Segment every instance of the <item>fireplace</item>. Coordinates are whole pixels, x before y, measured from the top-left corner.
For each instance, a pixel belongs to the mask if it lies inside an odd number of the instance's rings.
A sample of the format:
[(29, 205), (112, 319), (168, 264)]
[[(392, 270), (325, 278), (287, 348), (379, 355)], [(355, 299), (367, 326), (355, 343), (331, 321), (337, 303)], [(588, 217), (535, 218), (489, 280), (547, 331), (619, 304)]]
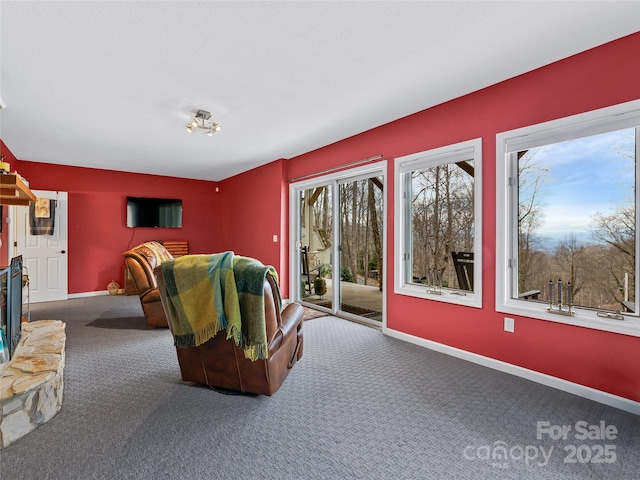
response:
[(0, 268), (0, 326), (5, 334), (6, 342), (8, 350), (8, 356), (7, 360), (11, 358), (16, 347), (21, 337), (22, 297), (22, 281), (23, 261), (22, 256), (17, 256), (12, 259), (9, 267)]

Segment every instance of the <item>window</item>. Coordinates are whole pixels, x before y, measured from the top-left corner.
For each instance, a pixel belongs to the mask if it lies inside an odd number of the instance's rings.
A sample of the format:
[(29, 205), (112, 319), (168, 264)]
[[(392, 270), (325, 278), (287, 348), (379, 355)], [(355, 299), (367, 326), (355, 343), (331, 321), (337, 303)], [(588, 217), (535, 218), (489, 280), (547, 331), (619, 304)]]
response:
[(638, 164), (640, 145), (640, 100), (497, 135), (497, 277), (496, 304), (499, 311), (622, 333), (640, 335), (637, 303), (639, 288), (638, 240), (636, 235), (638, 212)]
[(481, 307), (481, 223), (481, 139), (461, 143), (397, 158), (395, 164), (396, 225), (395, 236), (395, 252), (396, 260), (395, 289), (397, 293), (435, 300), (477, 307)]

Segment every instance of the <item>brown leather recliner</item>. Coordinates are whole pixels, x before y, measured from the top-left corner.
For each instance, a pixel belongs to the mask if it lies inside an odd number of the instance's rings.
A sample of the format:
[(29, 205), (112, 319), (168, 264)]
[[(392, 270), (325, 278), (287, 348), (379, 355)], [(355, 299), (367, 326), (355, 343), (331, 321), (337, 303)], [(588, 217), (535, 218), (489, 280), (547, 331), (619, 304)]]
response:
[[(183, 348), (176, 346), (177, 355), (183, 381), (189, 381), (217, 388), (271, 396), (280, 388), (293, 366), (303, 355), (303, 307), (296, 303), (289, 304), (280, 312), (273, 292), (278, 288), (275, 279), (267, 273), (264, 285), (265, 312), (268, 348), (268, 358), (253, 361), (245, 357), (243, 349), (235, 345), (233, 339), (227, 339), (224, 330), (200, 346)], [(170, 309), (166, 307), (168, 299), (161, 268), (155, 268), (160, 294), (169, 322), (169, 329), (173, 328)]]
[(133, 248), (123, 253), (127, 267), (132, 277), (139, 296), (148, 327), (167, 327), (168, 325), (166, 316), (161, 301), (158, 290), (158, 286), (154, 270), (162, 261), (173, 258), (171, 254), (159, 242), (147, 242)]

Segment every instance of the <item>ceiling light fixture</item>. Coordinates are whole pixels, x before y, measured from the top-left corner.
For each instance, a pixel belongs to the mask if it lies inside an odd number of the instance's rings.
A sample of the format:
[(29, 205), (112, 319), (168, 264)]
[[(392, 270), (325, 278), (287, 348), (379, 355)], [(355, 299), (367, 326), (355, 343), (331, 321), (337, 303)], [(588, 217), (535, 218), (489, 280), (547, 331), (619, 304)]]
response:
[(198, 110), (195, 115), (195, 116), (185, 127), (188, 133), (192, 133), (197, 130), (201, 130), (205, 131), (208, 136), (212, 136), (216, 132), (220, 131), (221, 126), (213, 120), (211, 120), (211, 116), (210, 112), (202, 110)]

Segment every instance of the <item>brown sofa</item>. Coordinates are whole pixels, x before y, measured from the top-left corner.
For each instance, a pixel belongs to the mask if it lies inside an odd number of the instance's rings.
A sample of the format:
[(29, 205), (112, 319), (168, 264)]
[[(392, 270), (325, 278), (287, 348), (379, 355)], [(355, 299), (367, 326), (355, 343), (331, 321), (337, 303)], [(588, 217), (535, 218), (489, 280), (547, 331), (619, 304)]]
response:
[[(271, 396), (279, 389), (295, 363), (303, 356), (303, 335), (302, 331), (303, 309), (301, 305), (294, 303), (288, 305), (280, 312), (274, 293), (278, 287), (274, 278), (267, 273), (264, 284), (265, 311), (268, 347), (268, 358), (253, 361), (246, 358), (243, 349), (236, 346), (232, 339), (227, 339), (224, 330), (200, 346), (183, 348), (176, 346), (177, 355), (183, 381), (189, 381), (221, 389), (266, 395)], [(166, 313), (171, 311), (166, 307), (168, 299), (161, 268), (155, 268), (160, 294)], [(171, 315), (167, 313), (170, 330), (172, 327)]]
[(154, 271), (154, 269), (163, 261), (174, 257), (158, 242), (146, 242), (123, 253), (127, 267), (137, 290), (146, 320), (148, 327), (167, 327), (168, 325), (166, 316), (161, 301), (158, 290), (158, 286)]

